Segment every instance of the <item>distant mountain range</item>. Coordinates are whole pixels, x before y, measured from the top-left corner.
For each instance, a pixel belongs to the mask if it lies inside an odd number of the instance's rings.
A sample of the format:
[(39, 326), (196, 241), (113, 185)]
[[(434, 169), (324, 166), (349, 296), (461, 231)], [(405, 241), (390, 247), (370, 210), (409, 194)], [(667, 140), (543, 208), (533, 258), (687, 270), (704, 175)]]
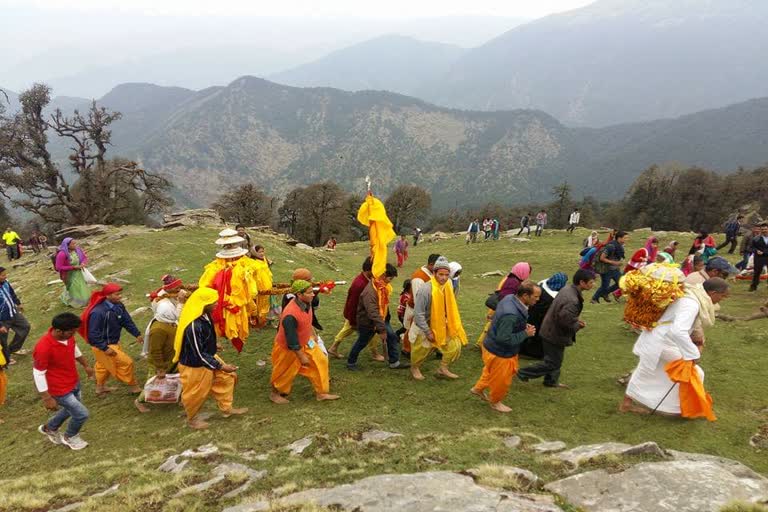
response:
[(554, 15), (521, 25), (478, 47), (465, 51), (440, 49), (420, 41), (400, 39), (379, 39), (339, 51), (317, 61), (269, 78), (288, 85), (337, 87), (345, 90), (380, 89), (411, 95), (445, 107), (488, 111), (528, 108), (546, 111), (567, 125), (597, 127), (620, 123), (675, 117), (768, 95), (768, 59), (764, 58), (768, 42), (768, 2), (761, 0), (599, 0), (586, 7)]
[(425, 84), (448, 72), (450, 68), (468, 50), (452, 45), (420, 41), (416, 39), (402, 36), (388, 35), (367, 41), (335, 52), (314, 62), (286, 71), (274, 74), (269, 77), (271, 81), (299, 87), (326, 86), (350, 91), (367, 90), (380, 90), (393, 91), (410, 96), (419, 95)]
[(567, 179), (577, 196), (590, 195), (604, 199), (618, 199), (640, 172), (652, 164), (674, 161), (725, 171), (768, 163), (768, 97), (673, 119), (613, 126), (599, 129), (569, 128), (542, 111), (529, 110), (489, 112), (452, 110), (431, 105), (420, 100), (387, 92), (349, 92), (328, 88), (294, 88), (251, 77), (243, 77), (226, 86), (197, 91), (146, 84), (122, 84), (97, 102), (124, 115), (114, 126), (112, 154), (138, 158), (147, 169), (169, 174), (185, 204), (208, 205), (223, 191), (241, 183), (254, 183), (273, 194), (283, 195), (293, 187), (323, 180), (335, 181), (349, 190), (363, 191), (365, 175), (373, 176), (378, 193), (385, 194), (402, 183), (416, 183), (431, 190), (436, 208), (474, 205), (493, 200), (507, 204), (550, 200), (551, 187)]

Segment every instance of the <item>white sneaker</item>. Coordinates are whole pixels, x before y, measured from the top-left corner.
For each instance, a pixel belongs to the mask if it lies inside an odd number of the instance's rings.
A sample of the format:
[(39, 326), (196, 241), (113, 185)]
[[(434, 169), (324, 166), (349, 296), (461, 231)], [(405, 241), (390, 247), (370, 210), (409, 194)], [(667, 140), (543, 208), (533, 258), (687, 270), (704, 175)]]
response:
[(52, 443), (58, 445), (62, 444), (61, 436), (60, 436), (59, 432), (55, 431), (50, 431), (46, 430), (45, 425), (40, 425), (37, 430), (42, 434), (48, 438)]
[(83, 449), (88, 446), (88, 443), (85, 441), (78, 435), (73, 436), (68, 438), (66, 435), (61, 435), (61, 442), (65, 445), (69, 447), (73, 450), (79, 450)]

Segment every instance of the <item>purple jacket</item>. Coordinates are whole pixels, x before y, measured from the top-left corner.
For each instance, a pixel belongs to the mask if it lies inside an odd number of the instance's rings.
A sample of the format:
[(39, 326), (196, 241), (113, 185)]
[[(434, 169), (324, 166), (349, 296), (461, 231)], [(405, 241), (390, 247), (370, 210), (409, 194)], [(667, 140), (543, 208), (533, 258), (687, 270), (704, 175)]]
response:
[[(56, 256), (55, 263), (55, 268), (60, 274), (60, 278), (64, 281), (68, 271), (75, 270), (70, 262), (69, 253), (62, 250), (59, 250)], [(80, 258), (80, 266), (86, 265), (88, 260), (87, 257), (81, 249), (77, 246), (76, 250)]]

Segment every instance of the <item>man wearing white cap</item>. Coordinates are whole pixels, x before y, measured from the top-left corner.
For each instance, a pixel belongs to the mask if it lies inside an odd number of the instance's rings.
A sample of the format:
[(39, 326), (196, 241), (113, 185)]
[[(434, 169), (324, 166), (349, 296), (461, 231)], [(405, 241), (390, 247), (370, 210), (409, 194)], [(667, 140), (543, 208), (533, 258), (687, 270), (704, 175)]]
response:
[(203, 274), (199, 281), (199, 286), (212, 288), (218, 292), (219, 300), (213, 313), (217, 334), (230, 340), (234, 347), (240, 352), (249, 334), (251, 317), (257, 314), (257, 306), (255, 300), (258, 296), (257, 274), (258, 270), (253, 260), (245, 257), (249, 252), (241, 245), (245, 241), (234, 229), (225, 229), (219, 233), (220, 238), (215, 242), (220, 248), (216, 255), (216, 259), (207, 265)]
[(433, 275), (429, 282), (419, 288), (414, 299), (414, 317), (409, 333), (411, 341), (411, 374), (417, 380), (425, 379), (420, 370), (421, 365), (434, 350), (440, 350), (442, 357), (437, 376), (452, 379), (459, 377), (449, 370), (449, 365), (459, 358), (462, 346), (467, 344), (467, 337), (462, 325), (452, 285), (450, 283), (450, 264), (445, 257), (441, 256), (434, 262)]

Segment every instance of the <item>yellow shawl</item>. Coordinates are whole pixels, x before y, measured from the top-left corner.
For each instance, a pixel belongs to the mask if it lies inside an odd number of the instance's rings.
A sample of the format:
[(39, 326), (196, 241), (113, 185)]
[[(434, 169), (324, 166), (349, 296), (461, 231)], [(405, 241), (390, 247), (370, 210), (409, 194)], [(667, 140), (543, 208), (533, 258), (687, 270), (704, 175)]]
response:
[(710, 297), (706, 292), (701, 284), (692, 285), (688, 284), (685, 287), (685, 293), (687, 297), (692, 298), (698, 302), (700, 306), (698, 316), (699, 321), (703, 327), (711, 327), (715, 322), (716, 309)]
[(430, 327), (435, 336), (435, 345), (442, 348), (449, 339), (458, 339), (463, 345), (467, 345), (467, 336), (462, 325), (460, 316), (452, 285), (449, 281), (444, 285), (440, 286), (434, 277), (431, 278), (432, 298), (430, 320)]
[(273, 283), (273, 274), (266, 260), (262, 260), (254, 258), (253, 261), (253, 266), (256, 270), (256, 278), (258, 290), (263, 291), (272, 289)]
[(205, 306), (218, 302), (218, 293), (212, 288), (201, 287), (194, 291), (189, 297), (183, 307), (178, 324), (174, 341), (174, 353), (173, 363), (178, 362), (182, 346), (184, 332), (187, 326), (202, 315)]

